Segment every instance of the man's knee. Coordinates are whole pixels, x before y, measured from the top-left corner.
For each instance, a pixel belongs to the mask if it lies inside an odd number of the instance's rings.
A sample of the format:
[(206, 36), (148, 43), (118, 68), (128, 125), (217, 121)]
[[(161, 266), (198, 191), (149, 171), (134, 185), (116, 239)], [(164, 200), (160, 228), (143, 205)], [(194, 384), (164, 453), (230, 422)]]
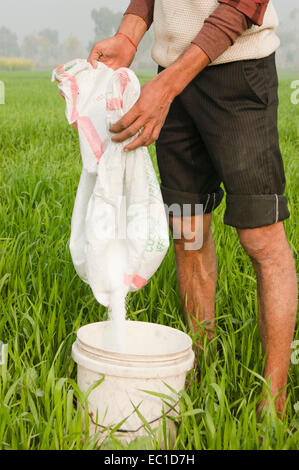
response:
[(269, 260), (274, 260), (280, 257), (282, 252), (286, 247), (286, 238), (282, 222), (264, 227), (245, 229), (237, 229), (240, 241), (241, 244), (248, 256), (255, 262), (259, 264)]
[(184, 250), (189, 251), (200, 250), (211, 236), (211, 214), (204, 214), (203, 216), (181, 217), (183, 218), (174, 217), (170, 217), (170, 226), (172, 233), (174, 244), (176, 250)]

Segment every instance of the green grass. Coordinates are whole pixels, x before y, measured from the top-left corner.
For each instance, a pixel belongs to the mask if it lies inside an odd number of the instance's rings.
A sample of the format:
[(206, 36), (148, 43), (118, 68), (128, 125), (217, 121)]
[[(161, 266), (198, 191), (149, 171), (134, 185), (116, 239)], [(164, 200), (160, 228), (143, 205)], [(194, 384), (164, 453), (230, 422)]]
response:
[[(74, 340), (76, 330), (84, 324), (108, 318), (106, 310), (95, 301), (89, 288), (75, 274), (68, 247), (71, 214), (81, 168), (80, 156), (76, 131), (67, 124), (64, 113), (64, 103), (47, 73), (1, 73), (6, 89), (6, 104), (0, 107), (1, 132), (0, 137), (1, 172), (0, 209), (0, 290), (0, 339), (9, 345), (7, 365), (0, 368), (0, 449), (96, 449), (95, 438), (81, 435), (81, 406), (85, 401), (76, 384), (76, 365), (70, 360), (68, 379), (67, 364), (68, 349)], [(253, 270), (239, 243), (234, 229), (223, 225), (224, 202), (214, 215), (213, 229), (218, 256), (218, 281), (216, 305), (217, 325), (216, 332), (217, 356), (208, 367), (203, 356), (199, 365), (201, 373), (199, 384), (193, 379), (187, 393), (180, 394), (180, 411), (175, 449), (299, 449), (299, 364), (290, 366), (286, 421), (282, 423), (270, 409), (258, 424), (254, 413), (263, 388), (262, 372), (263, 364), (257, 321), (256, 282)], [(129, 319), (156, 322), (181, 329), (185, 328), (177, 288), (173, 249), (171, 248), (159, 270), (146, 287), (129, 297)], [(287, 178), (287, 193), (292, 215), (284, 224), (295, 257), (298, 240), (297, 174), (299, 147), (299, 107), (290, 103), (290, 79), (282, 79), (280, 85), (279, 131)], [(149, 436), (146, 448), (159, 448), (160, 441)], [(121, 444), (115, 439), (113, 447), (121, 449)], [(131, 448), (142, 446), (133, 442)], [(210, 353), (207, 345), (204, 356)], [(154, 146), (150, 150), (154, 159)]]

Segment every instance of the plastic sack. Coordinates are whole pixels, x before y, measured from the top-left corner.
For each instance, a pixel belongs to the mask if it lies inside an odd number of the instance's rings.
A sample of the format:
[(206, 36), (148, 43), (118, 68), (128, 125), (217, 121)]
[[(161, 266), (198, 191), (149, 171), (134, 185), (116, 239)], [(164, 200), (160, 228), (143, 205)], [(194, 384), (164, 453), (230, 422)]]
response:
[(168, 225), (159, 185), (147, 148), (143, 147), (124, 153), (123, 148), (132, 138), (122, 143), (112, 143), (109, 127), (111, 123), (115, 123), (134, 105), (140, 94), (140, 84), (134, 72), (126, 68), (121, 68), (116, 71), (99, 62), (96, 70), (85, 60), (78, 59), (55, 69), (51, 80), (57, 80), (59, 89), (66, 101), (66, 116), (69, 123), (75, 125), (78, 129), (83, 168), (78, 188), (72, 216), (70, 244), (70, 250), (74, 266), (81, 279), (90, 285), (94, 295), (101, 304), (108, 306), (117, 293), (123, 296), (144, 286), (157, 269), (165, 256), (169, 243)]

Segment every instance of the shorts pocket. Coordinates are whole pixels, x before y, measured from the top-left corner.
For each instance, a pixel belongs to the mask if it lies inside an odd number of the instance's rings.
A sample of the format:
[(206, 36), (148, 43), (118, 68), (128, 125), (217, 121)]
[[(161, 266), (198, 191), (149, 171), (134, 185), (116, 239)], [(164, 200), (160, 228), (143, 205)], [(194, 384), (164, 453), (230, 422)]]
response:
[(269, 84), (267, 74), (267, 64), (266, 59), (258, 59), (254, 60), (247, 60), (243, 62), (243, 72), (244, 76), (248, 89), (248, 97), (259, 104), (267, 106), (269, 102)]

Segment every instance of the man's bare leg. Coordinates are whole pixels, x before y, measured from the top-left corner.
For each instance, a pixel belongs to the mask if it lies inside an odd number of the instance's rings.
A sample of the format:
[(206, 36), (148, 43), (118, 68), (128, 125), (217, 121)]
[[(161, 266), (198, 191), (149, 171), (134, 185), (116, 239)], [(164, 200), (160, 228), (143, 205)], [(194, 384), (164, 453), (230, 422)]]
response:
[[(258, 296), (258, 306), (259, 324), (263, 351), (266, 356), (266, 362), (264, 374), (267, 381), (271, 376), (271, 383), (270, 390), (273, 397), (278, 394), (286, 387), (291, 350), (291, 343), (293, 338), (297, 309), (297, 281), (294, 260), (287, 240), (282, 222), (264, 227), (252, 229), (238, 229), (238, 233), (242, 246), (251, 259), (257, 276)], [(282, 415), (286, 399), (286, 390), (284, 390), (274, 403), (278, 414)], [(261, 403), (260, 408), (265, 404)]]
[[(202, 216), (197, 216), (191, 217), (191, 225), (189, 220), (185, 226), (182, 218), (171, 218), (170, 223), (174, 237), (174, 245), (176, 258), (178, 282), (180, 294), (183, 306), (187, 325), (191, 322), (194, 333), (198, 332), (200, 322), (205, 329), (206, 326), (209, 339), (213, 337), (215, 307), (214, 309), (217, 274), (216, 257), (215, 247), (211, 230), (211, 214), (205, 214)], [(196, 223), (195, 217), (202, 217), (202, 246), (192, 250), (186, 249), (194, 243), (195, 237), (190, 239), (191, 235), (194, 231)], [(175, 233), (182, 234), (181, 238), (175, 239)]]

